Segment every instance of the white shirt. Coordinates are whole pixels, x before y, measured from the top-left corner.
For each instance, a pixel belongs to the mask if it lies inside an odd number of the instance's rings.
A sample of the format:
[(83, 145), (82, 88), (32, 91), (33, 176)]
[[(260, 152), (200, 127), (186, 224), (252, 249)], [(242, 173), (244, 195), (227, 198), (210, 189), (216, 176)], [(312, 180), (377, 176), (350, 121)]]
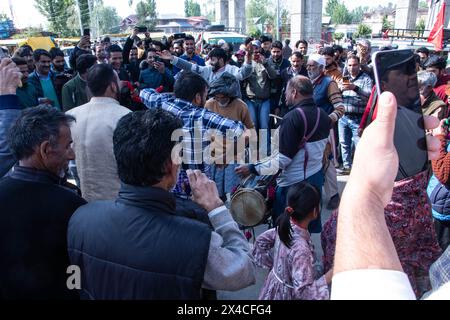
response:
[[(391, 270), (369, 269), (363, 270), (352, 270), (336, 274), (332, 279), (331, 300), (417, 300), (406, 274), (402, 272)], [(448, 282), (430, 295), (426, 300), (435, 300), (450, 299), (450, 282)]]

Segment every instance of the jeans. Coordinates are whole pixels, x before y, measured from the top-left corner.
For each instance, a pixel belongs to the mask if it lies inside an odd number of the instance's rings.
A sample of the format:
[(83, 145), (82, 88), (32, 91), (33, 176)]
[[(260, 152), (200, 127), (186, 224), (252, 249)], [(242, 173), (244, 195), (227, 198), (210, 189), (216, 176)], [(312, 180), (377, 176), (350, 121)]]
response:
[(211, 173), (212, 179), (216, 184), (220, 198), (224, 198), (228, 193), (231, 193), (234, 188), (239, 185), (240, 181), (239, 176), (235, 173), (235, 169), (239, 166), (235, 164), (229, 164), (224, 168), (220, 168), (215, 165), (211, 165)]
[(245, 103), (247, 104), (250, 114), (251, 118), (254, 123), (256, 130), (263, 129), (268, 129), (269, 127), (270, 99), (265, 100), (253, 99), (251, 100), (245, 99)]
[[(279, 216), (283, 214), (287, 205), (287, 194), (290, 186), (286, 187), (281, 187), (277, 186), (276, 190), (276, 194), (272, 217), (274, 225), (276, 225), (276, 221)], [(324, 184), (324, 174), (321, 169), (319, 172), (304, 180), (317, 188), (322, 197), (322, 188)], [(310, 233), (320, 233), (322, 230), (321, 215), (319, 212), (319, 217), (315, 220), (310, 223), (308, 227)]]
[(341, 150), (344, 168), (350, 169), (352, 166), (352, 151), (355, 146), (355, 149), (359, 140), (358, 131), (362, 116), (358, 115), (344, 115), (339, 121), (339, 141), (341, 146)]

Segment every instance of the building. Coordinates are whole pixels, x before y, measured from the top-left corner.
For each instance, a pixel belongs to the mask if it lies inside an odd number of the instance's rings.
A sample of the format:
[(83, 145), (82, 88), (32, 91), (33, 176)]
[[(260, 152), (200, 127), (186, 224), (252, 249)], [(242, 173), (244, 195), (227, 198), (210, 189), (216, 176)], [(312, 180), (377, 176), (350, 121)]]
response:
[[(172, 14), (168, 15), (166, 14), (162, 14), (158, 17), (155, 28), (163, 31), (166, 33), (175, 33), (191, 31), (202, 30), (211, 23), (209, 21), (206, 17), (185, 17), (180, 15)], [(124, 32), (133, 28), (138, 24), (138, 19), (137, 15), (131, 15), (122, 20), (120, 27)]]

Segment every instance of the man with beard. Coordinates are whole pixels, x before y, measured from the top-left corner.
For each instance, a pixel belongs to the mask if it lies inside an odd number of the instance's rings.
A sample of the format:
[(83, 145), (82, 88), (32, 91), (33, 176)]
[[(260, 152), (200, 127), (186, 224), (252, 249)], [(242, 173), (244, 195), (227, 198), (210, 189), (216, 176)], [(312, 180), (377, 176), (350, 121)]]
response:
[(36, 68), (34, 72), (30, 74), (28, 83), (36, 89), (37, 94), (39, 98), (46, 99), (40, 102), (46, 104), (56, 107), (61, 110), (62, 101), (61, 100), (61, 92), (56, 91), (55, 79), (56, 79), (55, 75), (51, 70), (51, 55), (47, 51), (42, 49), (37, 49), (39, 50), (34, 51), (33, 56), (35, 62)]
[(272, 41), (273, 41), (271, 37), (262, 35), (259, 40), (261, 44), (261, 54), (268, 60), (271, 54)]
[(434, 89), (434, 91), (439, 98), (443, 101), (448, 104), (448, 98), (446, 92), (447, 83), (450, 81), (450, 75), (446, 74), (445, 70), (446, 66), (446, 62), (445, 59), (436, 55), (432, 55), (427, 59), (423, 65), (426, 71), (432, 72), (436, 75), (437, 79)]
[(13, 58), (23, 58), (26, 60), (28, 68), (28, 73), (30, 74), (35, 70), (35, 66), (33, 56), (33, 52), (32, 48), (27, 45), (23, 45), (25, 46), (21, 46), (18, 50), (16, 50), (13, 56)]
[(283, 71), (290, 67), (290, 64), (288, 60), (283, 58), (283, 47), (281, 41), (276, 41), (272, 43), (271, 56), (268, 60), (268, 64), (276, 71), (278, 75), (277, 78), (271, 80), (271, 94), (270, 98), (271, 108), (271, 112), (280, 107), (279, 106), (280, 99), (282, 92), (283, 86), (283, 82), (281, 76)]
[(17, 88), (16, 92), (19, 102), (20, 106), (25, 109), (25, 108), (34, 107), (38, 105), (38, 96), (36, 90), (34, 86), (29, 85), (28, 80), (29, 75), (27, 61), (23, 58), (12, 58), (12, 60), (20, 70), (22, 74), (22, 80), (21, 78), (22, 86)]
[(138, 45), (140, 41), (141, 45), (142, 43), (149, 44), (151, 40), (150, 33), (146, 32), (145, 35), (145, 42), (142, 42), (138, 36), (139, 32), (139, 28), (134, 28), (133, 33), (127, 39), (124, 45), (123, 50), (123, 62), (124, 67), (129, 74), (132, 82), (137, 83), (139, 79), (140, 73), (140, 63), (146, 58), (139, 59), (139, 52)]
[(184, 53), (183, 42), (182, 40), (178, 40), (173, 43), (173, 54), (178, 57), (181, 57)]
[(131, 111), (119, 104), (119, 80), (117, 74), (109, 64), (97, 64), (90, 69), (87, 76), (87, 85), (93, 97), (90, 102), (70, 110), (66, 113), (75, 117), (77, 121), (72, 126), (73, 145), (77, 159), (76, 163), (83, 196), (87, 201), (100, 200), (109, 200), (115, 198), (120, 187), (120, 181), (117, 172), (117, 168), (113, 152), (113, 133), (120, 118)]
[[(326, 63), (324, 57), (318, 54), (312, 54), (309, 58), (307, 64), (308, 75), (313, 84), (314, 90), (314, 100), (318, 107), (323, 109), (328, 114), (332, 121), (332, 125), (331, 128), (333, 128), (339, 119), (344, 115), (345, 111), (342, 95), (336, 82), (324, 74), (324, 70)], [(337, 173), (333, 161), (330, 161), (326, 171), (325, 184), (324, 186), (325, 192), (330, 198), (327, 208), (333, 210), (337, 208), (339, 204), (339, 192), (337, 182)], [(334, 159), (337, 159), (336, 152), (336, 143), (333, 129), (330, 131), (330, 147)]]
[(338, 83), (342, 81), (342, 74), (335, 60), (335, 50), (331, 47), (325, 47), (320, 50), (319, 54), (322, 55), (325, 60), (326, 64), (324, 72), (326, 76), (328, 76)]
[[(322, 160), (324, 151), (327, 144), (330, 128), (332, 121), (323, 109), (317, 107), (313, 98), (313, 87), (311, 81), (303, 76), (296, 76), (289, 81), (286, 92), (286, 102), (289, 107), (289, 111), (283, 119), (279, 128), (279, 153), (272, 156), (255, 164), (241, 166), (235, 170), (240, 176), (245, 177), (251, 174), (260, 175), (275, 175), (280, 168), (282, 170), (277, 181), (276, 199), (274, 206), (273, 221), (276, 222), (277, 218), (283, 213), (286, 207), (286, 198), (289, 187), (299, 182), (306, 181), (321, 190), (324, 182), (324, 175), (322, 171)], [(309, 232), (321, 233), (321, 221), (320, 217), (310, 224)]]
[[(196, 64), (200, 66), (205, 66), (205, 60), (195, 53), (195, 40), (193, 36), (191, 35), (187, 35), (184, 41), (184, 49), (185, 53), (183, 55), (179, 56), (179, 58), (192, 63), (192, 64)], [(174, 77), (179, 71), (180, 73), (180, 69), (175, 66), (173, 67), (173, 71)]]
[[(245, 62), (241, 68), (227, 64), (226, 63), (228, 56), (224, 50), (220, 48), (214, 48), (209, 54), (209, 66), (202, 66), (195, 64), (189, 62), (171, 55), (169, 51), (165, 51), (161, 53), (157, 53), (162, 59), (169, 60), (174, 67), (199, 74), (209, 84), (220, 77), (225, 71), (236, 77), (237, 81), (241, 81), (248, 78), (251, 74), (253, 70), (252, 63), (253, 57), (252, 52), (248, 51), (246, 55)], [(241, 91), (235, 96), (241, 97)]]

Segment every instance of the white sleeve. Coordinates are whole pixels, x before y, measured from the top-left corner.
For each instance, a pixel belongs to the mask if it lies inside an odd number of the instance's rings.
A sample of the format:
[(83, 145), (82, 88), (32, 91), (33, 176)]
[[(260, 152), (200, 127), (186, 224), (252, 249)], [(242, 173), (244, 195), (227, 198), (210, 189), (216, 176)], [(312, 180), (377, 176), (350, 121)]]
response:
[(363, 270), (356, 270), (348, 271), (336, 274), (332, 279), (331, 300), (417, 300), (406, 273), (392, 270), (368, 269)]

